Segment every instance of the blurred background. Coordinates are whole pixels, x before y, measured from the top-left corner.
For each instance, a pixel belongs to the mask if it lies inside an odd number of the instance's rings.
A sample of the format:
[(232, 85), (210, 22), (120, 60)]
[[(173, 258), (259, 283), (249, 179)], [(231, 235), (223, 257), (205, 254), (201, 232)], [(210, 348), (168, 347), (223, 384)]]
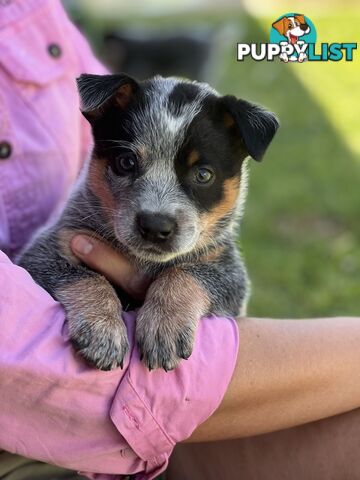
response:
[(360, 42), (360, 1), (322, 0), (284, 1), (237, 0), (101, 0), (63, 0), (70, 15), (88, 37), (99, 57), (113, 70), (123, 71), (142, 79), (155, 73), (184, 76), (210, 83), (223, 94), (232, 94), (263, 104), (278, 114), (282, 125), (262, 164), (251, 163), (249, 195), (239, 243), (245, 257), (253, 286), (253, 291), (249, 309), (249, 315), (281, 317), (307, 317), (331, 315), (360, 315), (360, 51), (355, 52), (354, 62), (310, 62), (302, 64), (286, 64), (279, 62), (236, 61), (236, 42), (268, 42), (272, 22), (287, 12), (303, 13), (315, 23), (319, 42)]

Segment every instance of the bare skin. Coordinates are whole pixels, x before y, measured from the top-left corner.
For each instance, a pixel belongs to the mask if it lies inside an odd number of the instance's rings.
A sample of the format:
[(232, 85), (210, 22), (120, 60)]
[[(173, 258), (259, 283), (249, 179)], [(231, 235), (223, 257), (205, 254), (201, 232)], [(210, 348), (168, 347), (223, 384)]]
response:
[(360, 372), (358, 368), (360, 364), (360, 318), (342, 318), (299, 320), (243, 319), (239, 320), (240, 341), (240, 349), (236, 368), (231, 382), (221, 405), (217, 412), (194, 432), (191, 441), (202, 442), (251, 436), (291, 427), (346, 412), (360, 407)]
[[(183, 445), (177, 448), (170, 465), (168, 476), (171, 480), (191, 478), (213, 480), (222, 478), (229, 480), (241, 478), (246, 479), (289, 478), (297, 480), (329, 478), (344, 479), (360, 478), (360, 373), (357, 368), (360, 363), (360, 318), (339, 318), (307, 320), (240, 319), (239, 324), (241, 346), (234, 375), (220, 407), (206, 422), (199, 426), (188, 441), (199, 445)], [(75, 249), (77, 237), (72, 242), (73, 252), (91, 267), (140, 297), (144, 294), (147, 286), (146, 279), (133, 278), (132, 266), (109, 247), (98, 242), (85, 254)], [(203, 444), (211, 441), (216, 443)]]
[(189, 443), (178, 445), (172, 455), (166, 476), (166, 480), (330, 480), (356, 480), (360, 478), (360, 408), (347, 413), (299, 426), (261, 435), (232, 440), (203, 443)]

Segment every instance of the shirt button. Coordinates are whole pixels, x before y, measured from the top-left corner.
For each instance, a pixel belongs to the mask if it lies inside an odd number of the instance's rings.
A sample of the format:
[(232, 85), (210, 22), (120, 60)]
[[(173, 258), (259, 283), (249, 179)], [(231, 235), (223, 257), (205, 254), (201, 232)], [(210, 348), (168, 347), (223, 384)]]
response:
[(62, 51), (59, 45), (54, 43), (55, 44), (50, 44), (48, 47), (48, 53), (54, 58), (58, 58), (61, 56), (62, 52)]
[(11, 146), (8, 142), (4, 141), (0, 142), (0, 159), (6, 159), (10, 157), (12, 151), (12, 147)]

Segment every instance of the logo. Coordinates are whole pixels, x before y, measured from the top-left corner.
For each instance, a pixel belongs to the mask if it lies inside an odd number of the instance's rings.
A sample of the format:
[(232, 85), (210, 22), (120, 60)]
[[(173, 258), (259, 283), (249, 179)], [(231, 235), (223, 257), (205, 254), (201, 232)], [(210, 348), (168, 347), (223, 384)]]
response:
[(283, 15), (273, 22), (270, 31), (270, 42), (257, 44), (256, 43), (246, 44), (248, 43), (237, 44), (237, 60), (242, 62), (245, 58), (249, 57), (257, 61), (267, 60), (272, 61), (277, 57), (284, 62), (297, 62), (302, 63), (305, 61), (352, 61), (354, 52), (357, 48), (357, 43), (323, 43), (316, 45), (317, 34), (316, 29), (312, 21), (303, 14), (295, 13), (288, 13)]
[(270, 33), (270, 43), (275, 44), (279, 44), (281, 48), (280, 59), (285, 62), (292, 61), (302, 62), (308, 58), (307, 52), (309, 44), (316, 44), (316, 29), (310, 19), (301, 14), (287, 14), (276, 20), (272, 25)]

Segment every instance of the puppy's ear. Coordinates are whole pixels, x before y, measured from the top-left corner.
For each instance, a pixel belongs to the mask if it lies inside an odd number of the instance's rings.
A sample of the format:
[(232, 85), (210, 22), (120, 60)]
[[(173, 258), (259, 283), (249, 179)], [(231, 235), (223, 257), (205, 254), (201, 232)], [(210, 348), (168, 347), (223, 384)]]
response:
[(224, 96), (221, 100), (225, 108), (224, 123), (227, 128), (232, 130), (232, 133), (241, 138), (243, 144), (247, 153), (255, 160), (260, 161), (273, 138), (279, 126), (279, 122), (274, 114), (255, 104), (237, 98), (233, 96)]
[(300, 14), (296, 14), (295, 17), (295, 19), (299, 21), (301, 23), (299, 24), (304, 24), (306, 23), (304, 15)]
[(82, 74), (77, 80), (77, 84), (81, 102), (81, 111), (90, 123), (101, 117), (108, 107), (112, 105), (125, 110), (139, 88), (138, 82), (123, 73), (111, 75), (104, 75)]
[(285, 35), (286, 30), (287, 32), (287, 27), (288, 21), (286, 17), (284, 17), (280, 19), (272, 24), (272, 27), (276, 29), (281, 35)]

